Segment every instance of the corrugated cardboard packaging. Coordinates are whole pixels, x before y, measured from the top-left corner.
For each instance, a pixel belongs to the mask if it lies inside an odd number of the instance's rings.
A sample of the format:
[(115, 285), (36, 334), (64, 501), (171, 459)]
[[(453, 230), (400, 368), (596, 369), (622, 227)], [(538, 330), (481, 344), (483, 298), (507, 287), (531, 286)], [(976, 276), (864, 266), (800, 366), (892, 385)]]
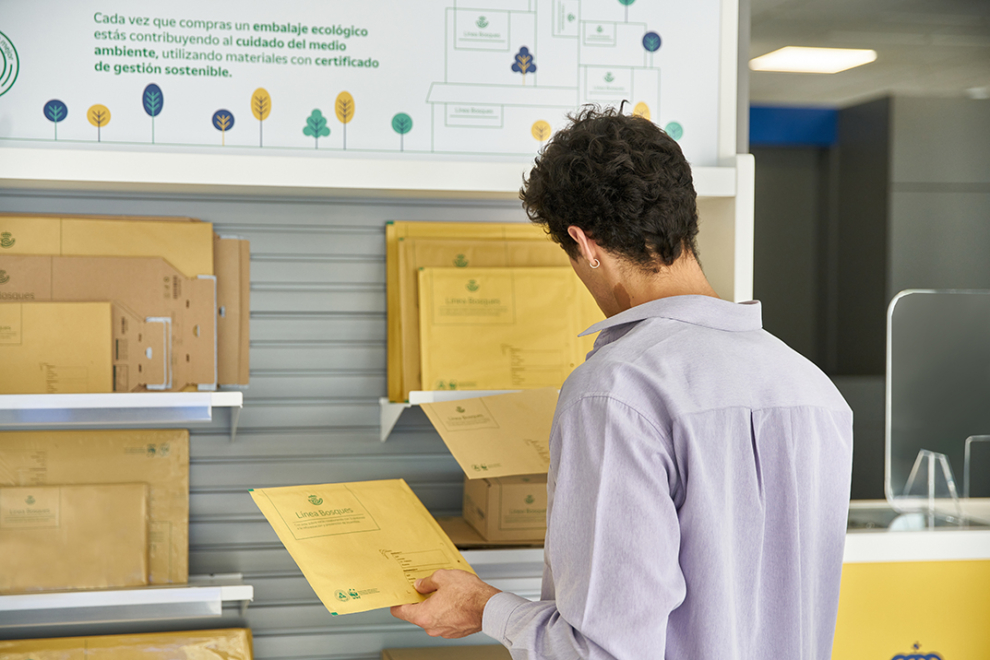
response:
[(147, 484), (0, 487), (0, 581), (0, 593), (18, 593), (49, 590), (94, 589), (148, 585), (148, 539)]
[(10, 431), (0, 433), (0, 486), (76, 485), (146, 482), (149, 487), (149, 580), (151, 584), (187, 583), (188, 577), (189, 457), (189, 434), (185, 429), (129, 430)]
[(107, 393), (113, 391), (112, 337), (111, 321), (112, 311), (110, 303), (0, 303), (0, 394), (63, 393)]
[(245, 386), (249, 385), (250, 309), (250, 241), (236, 237), (215, 236), (214, 247), (215, 256), (214, 260), (217, 277), (217, 300), (218, 372), (219, 384), (223, 386)]
[(148, 220), (137, 222), (118, 219), (107, 219), (18, 215), (0, 215), (0, 239), (4, 254), (24, 255), (162, 257), (187, 278), (214, 274), (212, 224), (204, 222), (184, 222)]
[(0, 285), (0, 297), (23, 300), (86, 301), (107, 300), (129, 311), (144, 323), (168, 326), (154, 331), (169, 337), (167, 359), (164, 363), (159, 344), (148, 358), (167, 366), (167, 373), (156, 379), (128, 362), (140, 359), (150, 348), (140, 327), (128, 333), (127, 326), (114, 320), (114, 359), (122, 361), (115, 372), (115, 391), (216, 389), (216, 280), (215, 276), (185, 277), (162, 258), (132, 257), (68, 257), (33, 255), (23, 256), (0, 254), (0, 271), (5, 272), (5, 282)]
[(539, 542), (544, 540), (546, 532), (547, 491), (547, 474), (543, 474), (485, 479), (465, 479), (463, 509), (465, 520), (471, 525), (487, 540), (506, 541)]
[(404, 390), (403, 355), (403, 328), (401, 320), (399, 282), (400, 278), (399, 255), (399, 239), (460, 239), (471, 240), (516, 241), (520, 240), (545, 242), (549, 240), (541, 227), (528, 223), (433, 222), (389, 221), (386, 226), (386, 261), (388, 352), (388, 376), (389, 398), (396, 403), (408, 399), (408, 389)]
[(546, 477), (550, 462), (549, 437), (558, 394), (555, 389), (546, 388), (515, 393), (427, 404), (422, 408), (465, 473), (463, 517), (485, 540), (542, 543), (545, 537), (547, 500)]
[(483, 549), (505, 547), (543, 547), (545, 538), (541, 536), (528, 541), (510, 540), (493, 540), (484, 538), (463, 516), (437, 517), (437, 522), (457, 548), (462, 550), (473, 549)]
[(466, 645), (458, 646), (386, 649), (382, 650), (382, 660), (510, 660), (511, 656), (507, 649), (500, 645)]
[(137, 658), (152, 660), (252, 660), (252, 638), (250, 629), (217, 629), (215, 630), (187, 631), (163, 633), (0, 641), (0, 660), (130, 660)]

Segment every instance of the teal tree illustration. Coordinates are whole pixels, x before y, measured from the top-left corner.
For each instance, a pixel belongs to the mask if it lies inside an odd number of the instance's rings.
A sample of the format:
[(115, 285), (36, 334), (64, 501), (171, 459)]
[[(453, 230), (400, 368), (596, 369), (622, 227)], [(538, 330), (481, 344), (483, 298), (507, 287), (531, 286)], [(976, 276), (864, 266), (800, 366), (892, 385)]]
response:
[(392, 119), (391, 124), (394, 131), (400, 135), (400, 151), (404, 151), (404, 135), (410, 131), (411, 131), (413, 124), (411, 117), (405, 113), (397, 113)]
[(315, 148), (318, 149), (318, 141), (320, 137), (325, 137), (330, 135), (330, 130), (327, 125), (327, 121), (319, 109), (314, 109), (306, 121), (306, 125), (303, 129), (303, 134), (315, 138)]
[(642, 44), (644, 48), (650, 55), (650, 67), (653, 67), (653, 54), (660, 48), (662, 41), (660, 37), (656, 32), (650, 31), (645, 34), (642, 40)]
[(53, 122), (54, 128), (54, 139), (57, 140), (57, 127), (58, 123), (64, 120), (67, 115), (67, 105), (60, 100), (53, 99), (44, 104), (43, 111), (45, 116), (49, 121)]
[(142, 95), (142, 102), (145, 112), (151, 117), (152, 123), (152, 144), (155, 144), (155, 119), (161, 112), (163, 108), (163, 94), (160, 88), (157, 84), (152, 83), (146, 86)]
[(634, 0), (618, 0), (620, 4), (622, 4), (625, 8), (625, 22), (628, 23), (628, 7), (636, 1)]
[(215, 128), (222, 132), (222, 146), (225, 146), (225, 136), (226, 132), (232, 129), (234, 125), (234, 115), (228, 110), (222, 109), (215, 112), (212, 118), (212, 122)]
[(515, 56), (514, 61), (512, 65), (511, 70), (522, 74), (523, 86), (525, 83), (525, 75), (528, 73), (535, 73), (537, 68), (533, 60), (533, 57), (527, 47), (523, 46)]

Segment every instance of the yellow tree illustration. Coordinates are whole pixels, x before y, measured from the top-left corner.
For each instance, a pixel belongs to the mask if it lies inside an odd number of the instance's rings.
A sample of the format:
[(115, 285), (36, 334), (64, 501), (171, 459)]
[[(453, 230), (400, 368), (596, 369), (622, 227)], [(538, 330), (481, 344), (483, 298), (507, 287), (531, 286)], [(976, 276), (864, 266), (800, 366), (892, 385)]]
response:
[(639, 116), (649, 120), (651, 119), (651, 115), (650, 110), (648, 106), (645, 102), (640, 102), (636, 104), (632, 113), (635, 116)]
[(531, 126), (531, 134), (538, 141), (543, 142), (548, 139), (552, 131), (550, 124), (543, 120), (538, 120)]
[(339, 121), (344, 125), (343, 132), (343, 147), (346, 151), (346, 126), (353, 118), (355, 110), (355, 104), (352, 95), (346, 91), (342, 91), (337, 97), (335, 103), (335, 114)]
[(254, 117), (259, 120), (259, 147), (263, 147), (263, 121), (268, 118), (271, 110), (271, 98), (269, 93), (263, 88), (259, 88), (252, 93), (251, 107)]
[(106, 106), (100, 104), (92, 105), (87, 112), (88, 121), (94, 126), (98, 128), (98, 142), (101, 141), (101, 131), (102, 127), (108, 124), (111, 118), (111, 114), (109, 110)]

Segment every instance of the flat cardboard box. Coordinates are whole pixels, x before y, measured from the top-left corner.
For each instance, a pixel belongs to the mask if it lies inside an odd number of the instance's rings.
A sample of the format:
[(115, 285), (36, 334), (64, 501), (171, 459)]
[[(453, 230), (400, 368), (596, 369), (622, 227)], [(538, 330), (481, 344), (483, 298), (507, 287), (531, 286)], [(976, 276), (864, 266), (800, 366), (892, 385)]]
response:
[(0, 641), (0, 660), (130, 660), (137, 658), (148, 660), (253, 660), (251, 631), (247, 629), (216, 629), (206, 630), (145, 634), (117, 635)]
[(462, 550), (513, 547), (543, 547), (544, 538), (535, 539), (529, 542), (513, 540), (489, 540), (484, 537), (461, 516), (453, 516), (449, 517), (438, 517), (437, 522), (457, 548)]
[(147, 484), (0, 487), (0, 589), (0, 593), (20, 593), (53, 590), (121, 588), (148, 585), (148, 529)]
[(419, 318), (418, 271), (424, 267), (469, 268), (569, 267), (569, 260), (565, 252), (556, 244), (548, 240), (488, 240), (404, 238), (399, 240), (399, 287), (403, 389), (405, 396), (410, 391), (424, 389), (421, 372)]
[(0, 394), (69, 393), (108, 393), (113, 391), (112, 330), (112, 308), (110, 303), (0, 303)]
[[(216, 310), (217, 282), (213, 275), (188, 279), (162, 258), (134, 257), (68, 257), (37, 255), (0, 255), (0, 267), (7, 279), (0, 296), (22, 300), (51, 301), (91, 301), (108, 300), (127, 309), (148, 324), (168, 325), (168, 370), (164, 378), (152, 379), (132, 367), (117, 381), (118, 391), (203, 389), (216, 389)], [(147, 346), (133, 345), (146, 335), (140, 332), (125, 333), (114, 323), (115, 355), (118, 359), (125, 355), (137, 356), (147, 352)]]
[(384, 649), (381, 656), (382, 660), (511, 660), (511, 656), (508, 650), (502, 645), (460, 645), (456, 646)]
[(604, 317), (588, 291), (579, 281), (571, 268), (466, 268), (423, 268), (419, 272), (421, 358), (423, 387), (428, 390), (506, 390), (560, 387), (572, 370), (582, 363), (593, 346), (593, 337), (577, 337), (581, 332)]
[(217, 276), (217, 311), (218, 381), (220, 386), (237, 386), (246, 387), (249, 383), (250, 311), (250, 242), (239, 237), (215, 236), (214, 245), (214, 259)]
[(138, 222), (88, 217), (61, 217), (12, 214), (0, 216), (0, 243), (5, 254), (25, 255), (162, 257), (187, 278), (194, 278), (200, 275), (214, 275), (212, 223), (147, 220)]
[(22, 486), (147, 483), (149, 488), (149, 580), (151, 584), (185, 584), (188, 579), (189, 464), (189, 433), (183, 429), (133, 430), (0, 431), (0, 486)]
[(544, 542), (546, 531), (547, 491), (547, 474), (541, 474), (485, 479), (465, 479), (463, 507), (464, 518), (483, 538), (493, 541), (515, 541), (537, 543)]
[(388, 333), (387, 356), (388, 389), (390, 401), (401, 402), (408, 400), (408, 392), (404, 387), (402, 340), (402, 326), (400, 317), (399, 275), (400, 277), (398, 243), (400, 239), (456, 239), (504, 241), (517, 240), (548, 241), (547, 234), (538, 226), (528, 223), (431, 222), (411, 221), (389, 221), (386, 225), (386, 282)]

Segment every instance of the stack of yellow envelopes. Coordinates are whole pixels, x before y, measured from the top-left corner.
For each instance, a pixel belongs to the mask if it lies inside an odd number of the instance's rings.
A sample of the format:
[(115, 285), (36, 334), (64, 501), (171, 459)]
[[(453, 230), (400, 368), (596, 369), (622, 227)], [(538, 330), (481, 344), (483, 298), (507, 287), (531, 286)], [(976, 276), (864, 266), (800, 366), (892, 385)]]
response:
[[(388, 323), (388, 380), (390, 401), (406, 401), (413, 390), (463, 389), (476, 390), (558, 387), (591, 348), (594, 337), (579, 338), (575, 335), (604, 317), (571, 269), (566, 254), (536, 225), (517, 223), (392, 222), (386, 227)], [(479, 300), (497, 298), (505, 304), (484, 306)]]

